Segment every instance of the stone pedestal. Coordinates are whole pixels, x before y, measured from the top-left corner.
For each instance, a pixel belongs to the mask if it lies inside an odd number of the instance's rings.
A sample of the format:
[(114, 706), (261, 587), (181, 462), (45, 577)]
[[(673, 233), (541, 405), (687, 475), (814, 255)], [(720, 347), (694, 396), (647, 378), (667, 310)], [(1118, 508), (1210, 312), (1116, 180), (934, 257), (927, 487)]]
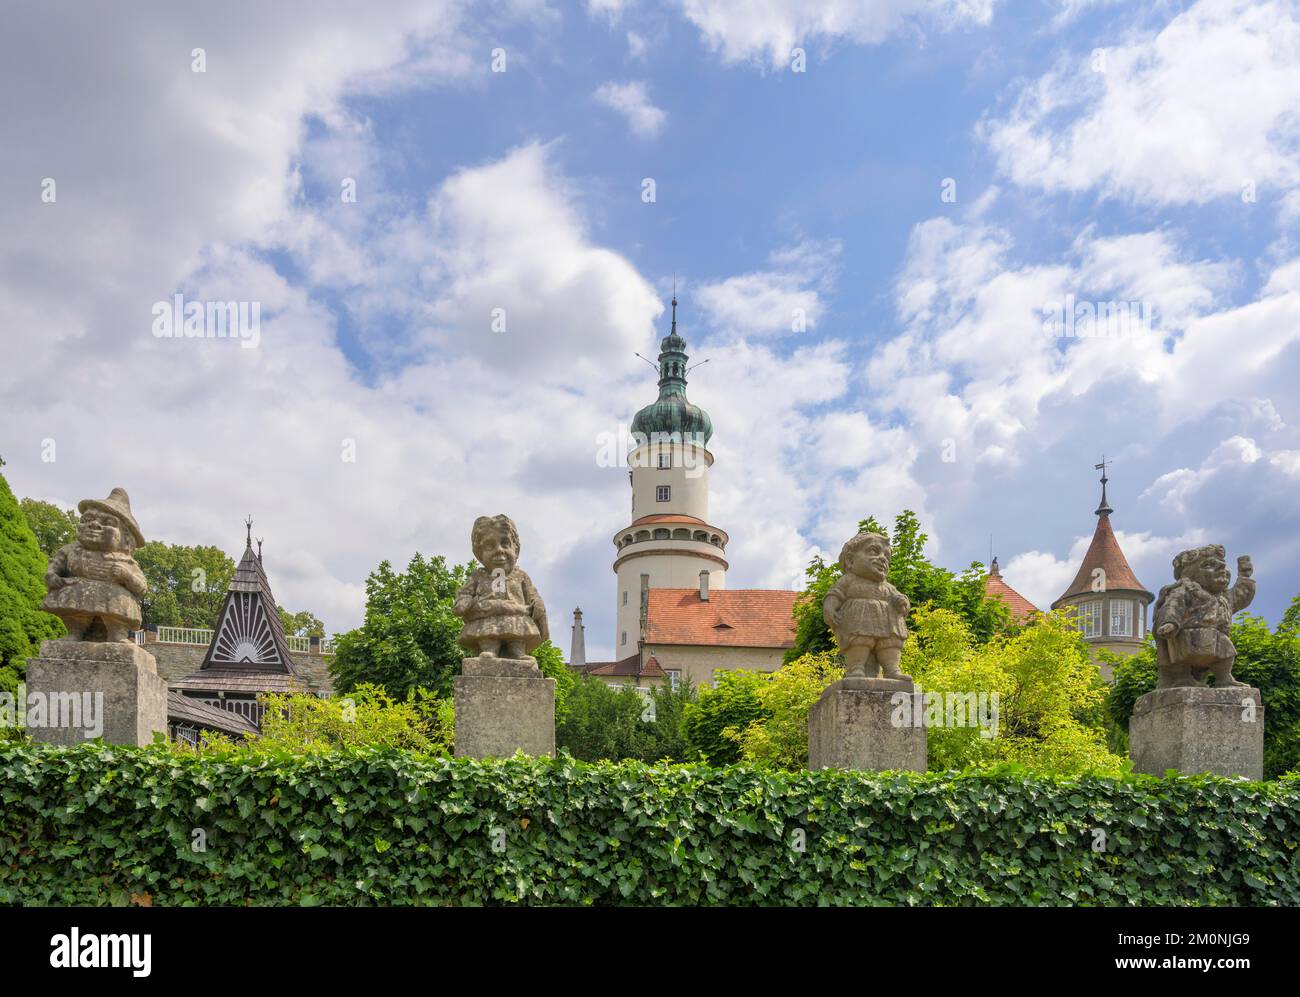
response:
[(1158, 689), (1136, 700), (1129, 727), (1130, 753), (1136, 772), (1160, 776), (1170, 769), (1189, 774), (1210, 774), (1245, 777), (1256, 780), (1263, 779), (1264, 711), (1258, 689), (1247, 686), (1219, 688), (1201, 687)]
[(136, 644), (51, 640), (42, 643), (40, 656), (28, 661), (26, 680), (26, 702), (28, 733), (35, 740), (64, 746), (81, 744), (100, 735), (106, 743), (139, 746), (152, 743), (155, 732), (167, 732), (167, 683), (158, 675), (154, 656)]
[(455, 756), (460, 757), (485, 758), (506, 758), (521, 750), (529, 756), (555, 756), (555, 680), (543, 677), (534, 658), (513, 659), (481, 657), (464, 659), (461, 674), (454, 681), (455, 709)]
[(913, 695), (915, 685), (909, 680), (850, 678), (830, 685), (809, 711), (809, 769), (833, 768), (882, 771), (893, 770), (924, 772), (927, 767), (927, 738), (921, 713), (908, 708), (900, 712), (909, 719), (915, 714), (915, 726), (896, 725), (894, 721), (899, 712), (895, 699), (896, 694)]

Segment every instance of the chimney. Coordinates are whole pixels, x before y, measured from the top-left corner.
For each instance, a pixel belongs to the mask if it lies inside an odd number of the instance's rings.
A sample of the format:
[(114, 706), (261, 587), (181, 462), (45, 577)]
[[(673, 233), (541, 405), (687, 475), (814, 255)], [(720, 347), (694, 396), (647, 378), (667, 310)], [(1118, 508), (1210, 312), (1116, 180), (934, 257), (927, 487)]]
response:
[(709, 574), (708, 570), (701, 570), (699, 573), (699, 597), (702, 602), (709, 602)]
[(580, 607), (574, 609), (574, 619), (572, 633), (571, 653), (569, 663), (570, 667), (576, 669), (585, 669), (586, 665), (585, 648), (585, 629), (582, 620), (582, 612)]
[(644, 640), (647, 625), (648, 615), (648, 601), (650, 576), (647, 572), (640, 575), (640, 599), (639, 640)]

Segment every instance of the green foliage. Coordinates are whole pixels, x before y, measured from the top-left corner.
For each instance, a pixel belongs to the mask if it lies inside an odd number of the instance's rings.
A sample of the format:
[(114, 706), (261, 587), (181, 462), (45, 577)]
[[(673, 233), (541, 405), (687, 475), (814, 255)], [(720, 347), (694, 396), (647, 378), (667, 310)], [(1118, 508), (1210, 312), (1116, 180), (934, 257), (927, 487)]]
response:
[(283, 630), (287, 636), (312, 637), (325, 637), (325, 627), (322, 621), (309, 611), (302, 611), (293, 614), (280, 606), (276, 606), (277, 611)]
[(451, 701), (437, 698), (424, 689), (412, 690), (403, 702), (395, 700), (382, 689), (372, 685), (361, 685), (345, 697), (323, 699), (304, 694), (264, 696), (265, 712), (253, 747), (266, 751), (307, 752), (331, 751), (343, 747), (379, 746), (410, 749), (416, 751), (450, 755), (454, 741), (454, 719)]
[[(590, 765), (563, 758), (477, 762), (375, 747), (304, 755), (231, 748), (188, 755), (91, 743), (68, 749), (0, 744), (0, 905), (102, 905), (146, 897), (154, 905), (546, 905), (1297, 906), (1300, 897), (1300, 779), (1261, 784), (1204, 777), (1044, 778), (1013, 769), (977, 774), (918, 775), (837, 771), (801, 772), (627, 763)], [(194, 849), (196, 829), (204, 831), (205, 848)]]
[[(335, 643), (335, 657), (329, 667), (336, 691), (342, 695), (367, 684), (378, 686), (399, 700), (419, 687), (440, 698), (451, 698), (454, 679), (467, 652), (457, 642), (463, 623), (451, 610), (455, 595), (476, 565), (449, 566), (443, 556), (427, 558), (416, 552), (404, 573), (395, 573), (387, 560), (368, 576), (365, 618), (361, 627), (341, 635)], [(567, 707), (567, 695), (576, 677), (557, 648), (547, 640), (532, 652), (544, 676), (556, 679), (556, 718), (559, 723)]]
[[(682, 730), (683, 713), (694, 695), (686, 682), (675, 692), (667, 688), (653, 689), (645, 696), (629, 685), (614, 687), (588, 675), (576, 679), (568, 696), (567, 715), (561, 720), (557, 719), (556, 746), (583, 761), (635, 759), (650, 762), (662, 760), (683, 761), (693, 757)], [(647, 719), (652, 711), (654, 720)]]
[(1128, 763), (1108, 749), (1103, 705), (1107, 689), (1077, 632), (1061, 614), (1041, 615), (1013, 636), (997, 635), (982, 644), (961, 615), (946, 609), (923, 608), (915, 612), (914, 628), (904, 648), (902, 665), (925, 694), (997, 694), (998, 711), (996, 737), (984, 737), (979, 726), (929, 726), (929, 766), (933, 771), (1013, 763), (1042, 774), (1120, 773)]
[(748, 763), (797, 771), (808, 767), (808, 713), (827, 686), (843, 677), (843, 670), (830, 652), (804, 656), (782, 667), (757, 689), (758, 699), (763, 714), (743, 728), (726, 727), (723, 736), (739, 745), (742, 759)]
[(726, 730), (743, 731), (753, 722), (768, 717), (760, 697), (760, 691), (768, 681), (767, 674), (743, 669), (716, 671), (713, 683), (700, 689), (694, 702), (687, 705), (684, 711), (683, 722), (687, 742), (694, 756), (714, 765), (726, 765), (740, 760), (741, 746), (734, 737), (727, 737)]
[(560, 650), (547, 639), (532, 652), (543, 675), (556, 680), (555, 699), (555, 720), (557, 724), (561, 723), (567, 715), (569, 707), (569, 696), (578, 679), (577, 673), (567, 665)]
[(64, 510), (49, 502), (24, 497), (20, 503), (23, 514), (29, 527), (35, 536), (40, 549), (47, 559), (63, 546), (76, 540), (79, 515), (75, 510), (70, 509)]
[(362, 626), (342, 635), (335, 644), (335, 657), (329, 668), (338, 694), (345, 694), (364, 684), (378, 685), (399, 700), (420, 686), (443, 698), (452, 695), (453, 682), (465, 653), (457, 641), (463, 622), (451, 612), (454, 598), (473, 566), (449, 566), (442, 556), (427, 558), (416, 552), (403, 573), (394, 572), (389, 561), (382, 562), (366, 580), (366, 613)]
[(173, 545), (155, 541), (138, 548), (133, 554), (148, 582), (148, 591), (141, 603), (144, 626), (169, 626), (214, 629), (226, 592), (235, 570), (235, 562), (218, 547)]
[(48, 563), (20, 506), (4, 477), (0, 475), (0, 692), (16, 694), (18, 685), (25, 675), (26, 661), (36, 653), (42, 640), (60, 637), (67, 632), (58, 618), (39, 609), (46, 592), (43, 578)]
[[(1264, 742), (1264, 772), (1266, 778), (1276, 778), (1284, 773), (1300, 771), (1300, 636), (1293, 622), (1296, 604), (1295, 600), (1276, 629), (1271, 631), (1263, 618), (1247, 613), (1239, 614), (1230, 627), (1230, 636), (1238, 653), (1232, 673), (1237, 679), (1259, 689), (1265, 709)], [(1126, 731), (1135, 701), (1154, 689), (1157, 681), (1156, 648), (1149, 637), (1141, 652), (1115, 664), (1113, 685), (1105, 704), (1111, 718)]]
[[(931, 563), (923, 552), (929, 536), (922, 532), (916, 513), (905, 509), (896, 518), (891, 538), (892, 553), (888, 581), (908, 597), (912, 606), (911, 627), (916, 612), (927, 605), (953, 611), (963, 619), (978, 641), (984, 642), (996, 634), (1014, 633), (1016, 628), (1006, 607), (999, 600), (988, 598), (985, 590), (986, 568), (975, 561), (959, 575)], [(837, 650), (833, 637), (822, 616), (822, 603), (828, 591), (843, 573), (839, 565), (815, 555), (806, 570), (807, 582), (805, 592), (796, 603), (794, 612), (796, 635), (794, 646), (783, 656), (787, 664), (807, 654)], [(889, 535), (872, 516), (859, 522), (859, 532), (873, 532)]]

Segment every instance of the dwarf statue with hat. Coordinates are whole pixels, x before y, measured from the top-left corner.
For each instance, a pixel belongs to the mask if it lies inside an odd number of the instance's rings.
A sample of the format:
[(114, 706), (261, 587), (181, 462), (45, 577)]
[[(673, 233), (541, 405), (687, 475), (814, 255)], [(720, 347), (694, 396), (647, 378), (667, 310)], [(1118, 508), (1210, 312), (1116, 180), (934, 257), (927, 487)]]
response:
[(1232, 615), (1251, 604), (1256, 590), (1250, 556), (1242, 556), (1237, 559), (1238, 581), (1231, 587), (1224, 546), (1214, 544), (1181, 552), (1173, 560), (1175, 582), (1161, 589), (1155, 603), (1153, 622), (1157, 645), (1158, 689), (1204, 685), (1208, 674), (1214, 675), (1216, 687), (1243, 686), (1231, 673), (1237, 651), (1228, 635)]
[(132, 553), (146, 542), (130, 509), (128, 494), (121, 488), (114, 488), (106, 500), (86, 499), (79, 503), (78, 540), (59, 549), (50, 560), (45, 577), (48, 593), (41, 608), (61, 618), (68, 631), (67, 640), (99, 642), (126, 641), (142, 621), (139, 600), (147, 592), (147, 582)]

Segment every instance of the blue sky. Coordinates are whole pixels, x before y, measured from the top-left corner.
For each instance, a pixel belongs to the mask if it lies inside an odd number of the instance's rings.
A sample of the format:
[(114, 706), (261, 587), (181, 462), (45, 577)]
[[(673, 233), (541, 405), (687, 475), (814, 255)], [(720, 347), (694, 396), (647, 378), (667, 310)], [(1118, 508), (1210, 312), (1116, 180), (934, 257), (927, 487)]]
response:
[[(511, 513), (562, 644), (573, 606), (583, 605), (592, 657), (613, 651), (612, 537), (629, 515), (625, 469), (600, 466), (598, 442), (654, 397), (654, 376), (633, 353), (654, 355), (676, 278), (680, 325), (698, 361), (688, 392), (715, 420), (712, 520), (731, 534), (729, 586), (795, 587), (811, 554), (835, 550), (860, 517), (918, 511), (937, 560), (956, 569), (995, 550), (1009, 582), (1043, 606), (1071, 579), (1094, 523), (1097, 459), (1111, 457), (1113, 520), (1140, 580), (1156, 591), (1179, 549), (1211, 540), (1256, 557), (1259, 611), (1275, 619), (1300, 587), (1296, 378), (1300, 332), (1300, 65), (1300, 8), (1293, 1), (1120, 4), (1100, 0), (735, 3), (728, 1), (520, 3), (416, 4), (246, 4), (201, 11), (140, 3), (113, 13), (19, 4), (0, 47), (4, 86), (0, 266), (4, 469), (16, 492), (66, 503), (126, 486), (148, 537), (237, 548), (251, 511), (280, 600), (342, 629), (360, 622), (364, 577), (383, 557), (403, 564), (416, 549), (464, 561), (475, 514)], [(264, 312), (258, 347), (151, 335), (150, 307), (179, 291), (192, 300), (258, 301)], [(1142, 303), (1153, 325), (1068, 341), (1043, 334), (1044, 308), (1066, 301)], [(57, 200), (40, 199), (43, 179), (57, 180)], [(488, 329), (495, 308), (508, 316), (504, 333)], [(343, 180), (356, 180), (356, 202), (339, 197)]]

